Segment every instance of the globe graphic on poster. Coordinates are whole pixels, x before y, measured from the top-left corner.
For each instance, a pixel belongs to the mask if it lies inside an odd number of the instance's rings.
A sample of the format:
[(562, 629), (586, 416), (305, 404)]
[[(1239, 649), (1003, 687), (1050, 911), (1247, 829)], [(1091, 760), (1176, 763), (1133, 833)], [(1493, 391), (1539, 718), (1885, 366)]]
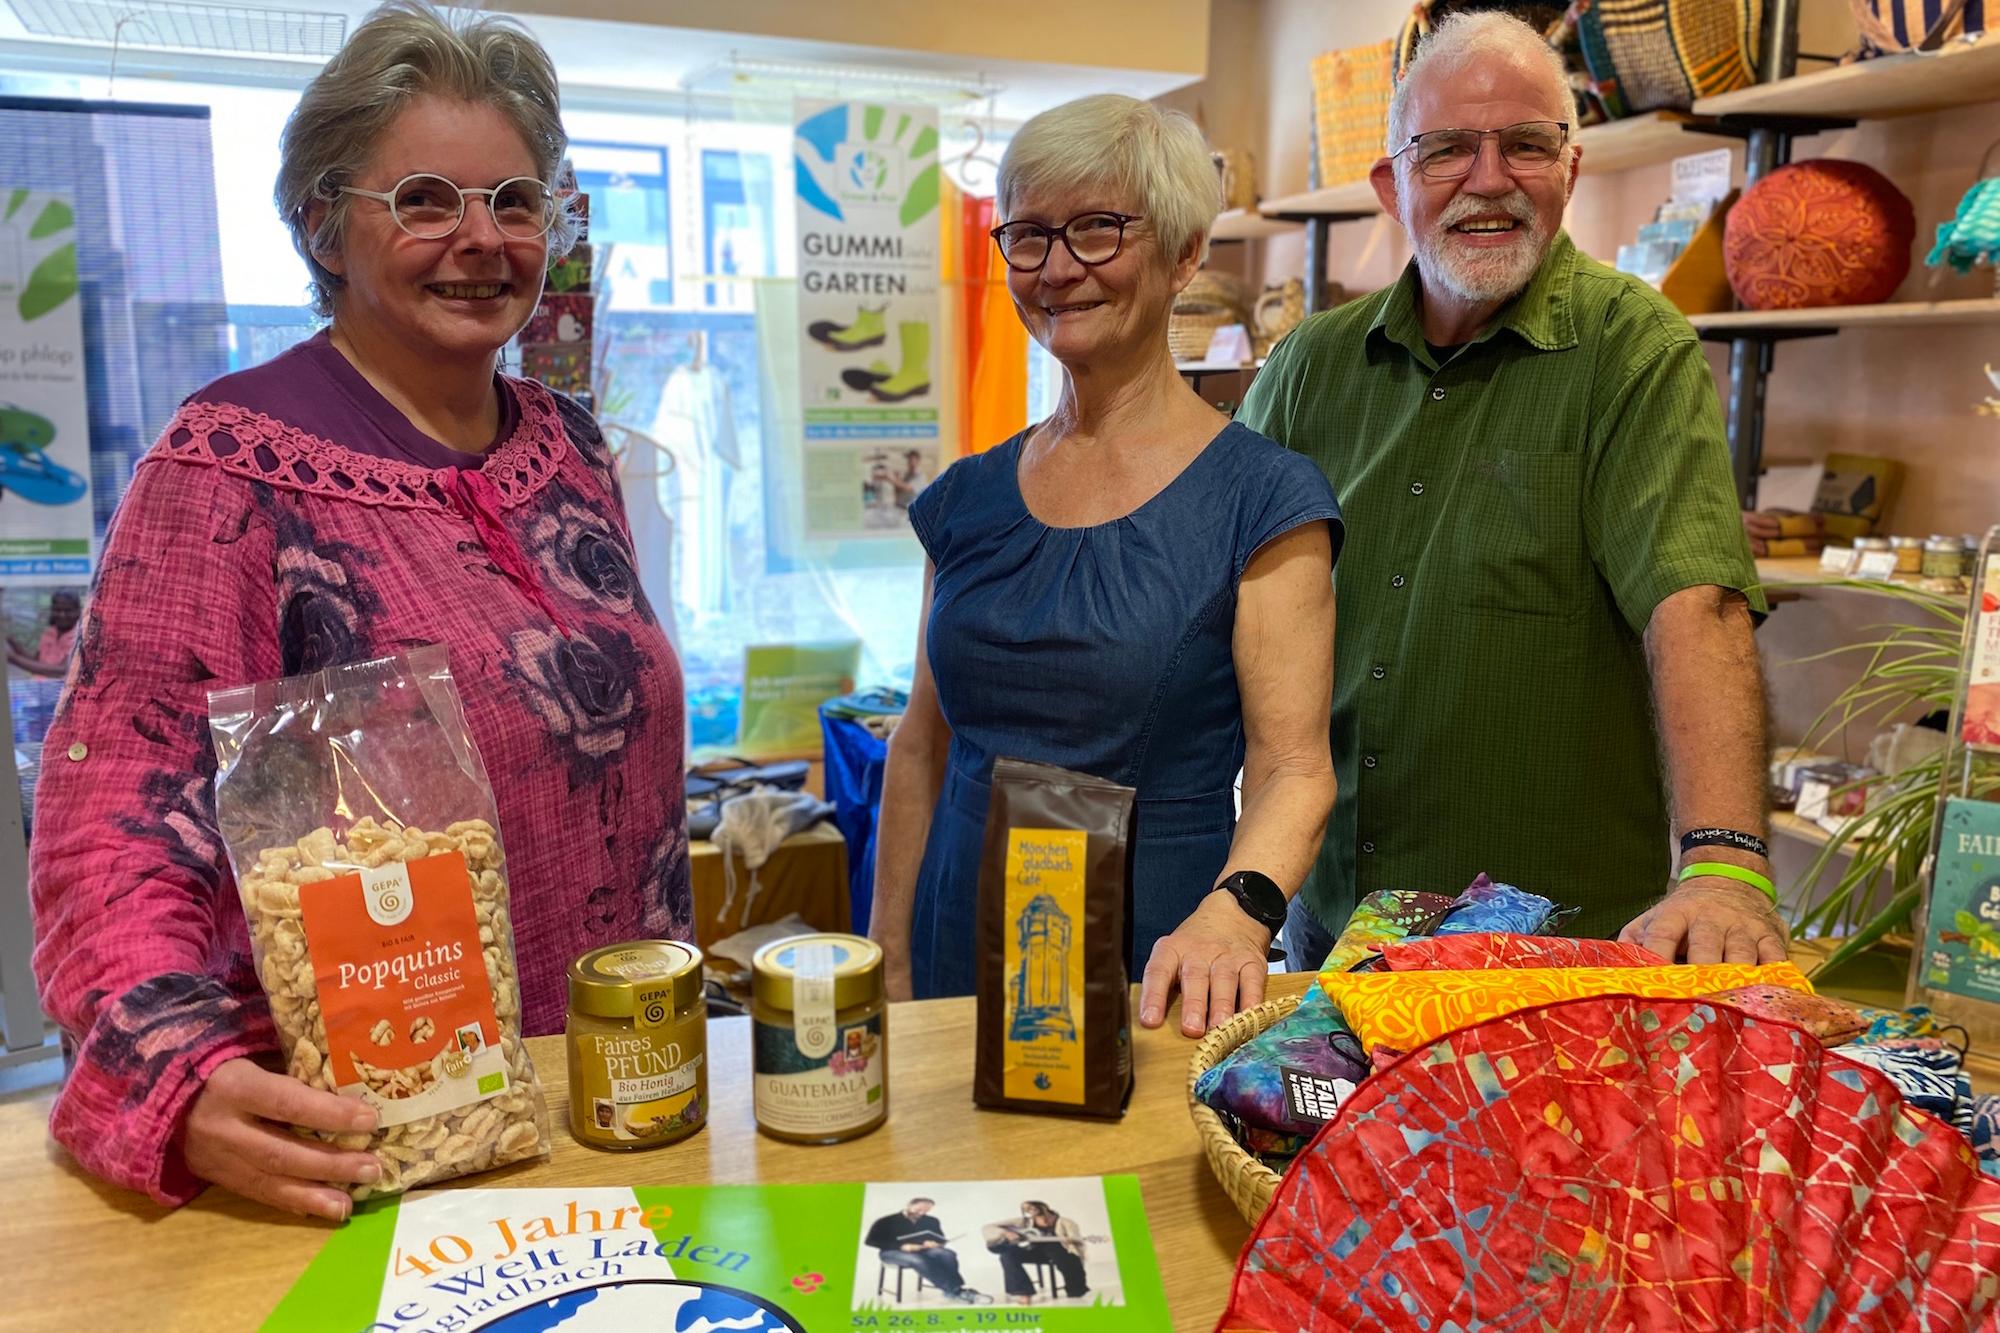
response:
[(488, 1333), (690, 1333), (805, 1333), (802, 1325), (761, 1298), (735, 1289), (676, 1279), (641, 1279), (610, 1282), (581, 1289), (571, 1289), (560, 1296), (512, 1310), (476, 1327)]

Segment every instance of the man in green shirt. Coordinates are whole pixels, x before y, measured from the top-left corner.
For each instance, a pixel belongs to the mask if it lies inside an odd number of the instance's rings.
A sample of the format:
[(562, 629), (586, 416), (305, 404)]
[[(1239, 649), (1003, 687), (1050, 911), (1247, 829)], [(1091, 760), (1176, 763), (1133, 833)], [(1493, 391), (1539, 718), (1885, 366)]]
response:
[(1340, 796), (1323, 847), (1286, 930), (1293, 966), (1314, 967), (1360, 897), (1382, 888), (1457, 892), (1480, 871), (1582, 910), (1563, 927), (1571, 934), (1621, 937), (1691, 961), (1775, 961), (1785, 956), (1786, 932), (1761, 888), (1718, 871), (1671, 879), (1673, 840), (1699, 830), (1680, 863), (1718, 863), (1765, 879), (1767, 734), (1751, 612), (1764, 610), (1736, 505), (1716, 389), (1688, 321), (1650, 287), (1581, 255), (1560, 228), (1581, 152), (1568, 142), (1575, 107), (1559, 60), (1529, 27), (1498, 13), (1447, 19), (1421, 47), (1390, 107), (1388, 155), (1372, 169), (1376, 193), (1409, 234), (1415, 259), (1392, 288), (1307, 320), (1278, 347), (1254, 383), (1239, 419), (1316, 460), (1337, 489), (1350, 534), (1337, 571), (1340, 608), (1332, 735)]

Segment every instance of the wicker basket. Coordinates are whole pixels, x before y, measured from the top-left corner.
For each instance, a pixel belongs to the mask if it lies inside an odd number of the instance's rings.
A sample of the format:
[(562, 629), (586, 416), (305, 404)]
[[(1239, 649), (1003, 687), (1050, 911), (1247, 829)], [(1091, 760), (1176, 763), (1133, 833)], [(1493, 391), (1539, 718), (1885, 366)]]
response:
[(1174, 308), (1210, 306), (1230, 308), (1240, 314), (1247, 313), (1250, 303), (1244, 279), (1230, 273), (1204, 268), (1197, 271), (1188, 284), (1176, 297)]
[(1216, 330), (1229, 325), (1243, 322), (1240, 313), (1226, 308), (1206, 306), (1178, 308), (1169, 316), (1168, 341), (1171, 354), (1178, 362), (1200, 361), (1206, 354)]
[(1292, 1013), (1298, 1006), (1301, 996), (1288, 996), (1262, 1003), (1242, 1012), (1209, 1033), (1199, 1042), (1190, 1061), (1187, 1092), (1190, 1108), (1206, 1160), (1236, 1209), (1254, 1227), (1267, 1209), (1281, 1178), (1240, 1146), (1214, 1111), (1195, 1097), (1194, 1086), (1202, 1074), (1219, 1063), (1236, 1048)]
[(1243, 281), (1235, 275), (1204, 269), (1197, 272), (1186, 288), (1177, 296), (1169, 319), (1168, 338), (1171, 353), (1178, 361), (1197, 361), (1204, 358), (1215, 330), (1233, 324), (1250, 325), (1248, 302)]

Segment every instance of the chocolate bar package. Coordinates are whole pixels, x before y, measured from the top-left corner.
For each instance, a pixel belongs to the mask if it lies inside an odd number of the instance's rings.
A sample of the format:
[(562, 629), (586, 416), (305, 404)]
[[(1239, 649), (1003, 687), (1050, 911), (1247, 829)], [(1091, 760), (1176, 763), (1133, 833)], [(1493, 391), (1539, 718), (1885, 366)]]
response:
[(1133, 1087), (1130, 996), (1125, 957), (1135, 792), (1132, 788), (1057, 767), (1001, 757), (994, 766), (981, 865), (976, 928), (977, 994), (975, 1102), (982, 1107), (1115, 1118), (1123, 1115)]

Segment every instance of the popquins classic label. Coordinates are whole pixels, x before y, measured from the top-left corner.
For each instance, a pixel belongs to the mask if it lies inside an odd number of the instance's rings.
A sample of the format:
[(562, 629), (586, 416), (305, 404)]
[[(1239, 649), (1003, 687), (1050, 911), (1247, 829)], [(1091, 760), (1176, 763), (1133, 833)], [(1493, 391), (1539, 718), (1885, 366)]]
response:
[(505, 1092), (508, 1076), (464, 856), (451, 851), (406, 864), (399, 862), (302, 886), (300, 904), (336, 1091), (374, 1105), (384, 1125), (397, 1125), (443, 1113)]

